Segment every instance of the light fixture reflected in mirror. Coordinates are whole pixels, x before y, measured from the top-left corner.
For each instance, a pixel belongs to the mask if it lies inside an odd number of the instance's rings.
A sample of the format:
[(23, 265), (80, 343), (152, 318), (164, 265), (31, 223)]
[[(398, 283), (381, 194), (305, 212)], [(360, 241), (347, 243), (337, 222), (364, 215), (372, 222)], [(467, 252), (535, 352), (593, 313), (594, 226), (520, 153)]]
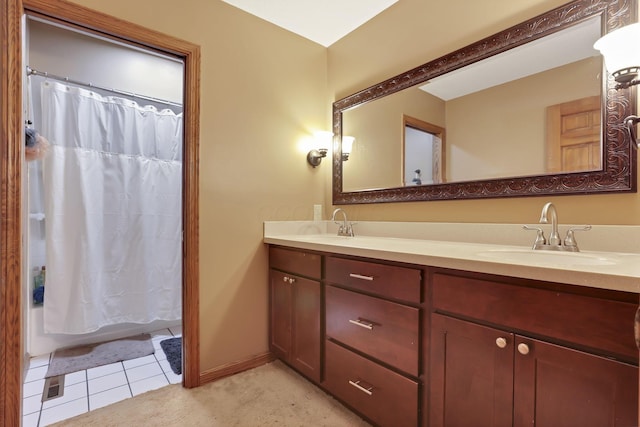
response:
[(330, 131), (315, 131), (314, 134), (315, 147), (308, 152), (307, 156), (307, 160), (310, 165), (314, 168), (321, 164), (322, 158), (327, 157), (328, 150), (332, 143), (333, 137), (333, 133)]
[(343, 136), (342, 139), (341, 154), (342, 152), (342, 161), (346, 161), (349, 159), (349, 155), (351, 154), (354, 141), (355, 141), (355, 137), (351, 136)]
[[(640, 71), (640, 23), (635, 23), (615, 30), (605, 35), (595, 42), (594, 48), (600, 51), (604, 58), (604, 62), (607, 69), (612, 75), (617, 83), (615, 88), (618, 90), (627, 88), (639, 84), (638, 75)], [(640, 121), (638, 116), (633, 115), (625, 118), (624, 122), (630, 134), (633, 145), (636, 148), (640, 147), (640, 143), (636, 137), (635, 127)]]

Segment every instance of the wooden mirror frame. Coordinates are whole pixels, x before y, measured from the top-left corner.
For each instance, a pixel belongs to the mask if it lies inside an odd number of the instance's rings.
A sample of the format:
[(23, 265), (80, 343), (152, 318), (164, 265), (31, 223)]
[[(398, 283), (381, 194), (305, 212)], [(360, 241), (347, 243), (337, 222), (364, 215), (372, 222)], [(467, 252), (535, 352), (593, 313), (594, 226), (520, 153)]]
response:
[(636, 92), (634, 88), (615, 90), (616, 83), (603, 66), (602, 97), (603, 124), (602, 129), (603, 153), (603, 167), (600, 171), (530, 176), (371, 190), (344, 192), (342, 184), (343, 174), (340, 143), (342, 132), (342, 115), (344, 111), (427, 81), (436, 77), (561, 30), (595, 16), (602, 16), (603, 34), (636, 21), (637, 9), (636, 0), (575, 0), (510, 28), (337, 101), (333, 105), (334, 154), (333, 159), (333, 203), (337, 205), (461, 199), (468, 199), (604, 193), (637, 191), (637, 157), (630, 141), (630, 136), (623, 123), (623, 118), (636, 113)]

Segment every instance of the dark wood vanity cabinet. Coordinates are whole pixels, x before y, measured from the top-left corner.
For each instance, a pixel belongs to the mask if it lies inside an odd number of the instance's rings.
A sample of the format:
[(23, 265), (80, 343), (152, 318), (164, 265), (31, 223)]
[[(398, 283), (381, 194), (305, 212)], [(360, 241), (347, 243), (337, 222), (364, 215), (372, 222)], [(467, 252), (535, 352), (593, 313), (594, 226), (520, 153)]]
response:
[(508, 277), (313, 252), (272, 246), (270, 252), (270, 350), (278, 357), (378, 427), (469, 427), (536, 426), (543, 427), (616, 427), (637, 425), (638, 403), (638, 356), (633, 330), (637, 299), (636, 294)]
[(272, 247), (270, 247), (270, 351), (276, 356), (316, 383), (320, 383), (321, 361), (321, 255)]
[(322, 385), (335, 396), (379, 426), (417, 426), (419, 418), (421, 375), (421, 324), (422, 314), (421, 301), (422, 277), (420, 269), (327, 256), (325, 263), (326, 295), (325, 318), (325, 377)]
[(565, 292), (555, 289), (530, 287), (447, 274), (433, 274), (432, 279), (433, 314), (431, 330), (430, 389), (430, 426), (520, 426), (585, 427), (632, 426), (637, 424), (638, 402), (638, 382), (637, 351), (633, 342), (632, 323), (636, 305), (620, 293), (602, 292), (586, 295)]

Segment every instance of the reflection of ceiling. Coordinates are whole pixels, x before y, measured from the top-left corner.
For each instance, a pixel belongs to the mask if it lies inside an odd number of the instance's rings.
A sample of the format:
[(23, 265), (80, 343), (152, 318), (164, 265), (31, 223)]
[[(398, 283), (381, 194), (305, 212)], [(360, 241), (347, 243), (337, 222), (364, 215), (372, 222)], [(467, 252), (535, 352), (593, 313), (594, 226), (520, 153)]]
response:
[(491, 87), (584, 59), (588, 57), (601, 55), (592, 46), (601, 35), (600, 22), (599, 18), (594, 18), (559, 32), (516, 48), (463, 68), (433, 79), (419, 88), (446, 101)]
[(327, 47), (346, 35), (398, 1), (399, 0), (222, 0), (247, 12)]

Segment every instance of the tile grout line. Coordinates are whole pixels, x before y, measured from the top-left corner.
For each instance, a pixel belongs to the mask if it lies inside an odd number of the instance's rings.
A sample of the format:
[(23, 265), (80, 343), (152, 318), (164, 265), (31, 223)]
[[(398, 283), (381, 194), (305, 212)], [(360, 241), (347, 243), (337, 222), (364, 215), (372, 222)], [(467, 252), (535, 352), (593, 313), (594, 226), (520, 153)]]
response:
[[(38, 412), (38, 420), (36, 425), (39, 426), (42, 418), (42, 410), (43, 402), (40, 402), (40, 410)], [(43, 391), (44, 393), (44, 390)]]
[[(43, 403), (44, 402), (40, 401), (40, 408), (37, 412), (38, 414), (38, 418), (36, 424), (37, 427), (39, 427), (42, 419), (42, 411)], [(48, 367), (51, 361), (52, 355), (52, 353), (48, 354), (47, 364), (41, 366), (46, 366)], [(43, 384), (43, 388), (42, 393), (44, 393), (44, 387), (46, 384), (46, 380)], [(23, 383), (23, 391), (24, 389), (24, 384), (28, 384), (27, 383)], [(38, 380), (33, 380), (36, 381), (40, 381)], [(28, 368), (31, 369), (31, 367)], [(24, 414), (23, 417), (24, 419)]]
[(156, 362), (160, 368), (163, 374), (169, 385), (173, 385), (172, 384), (170, 380), (167, 375), (167, 374), (160, 363), (160, 362), (157, 358), (157, 357), (154, 352), (154, 357), (156, 358)]
[(126, 380), (127, 380), (127, 386), (129, 390), (131, 397), (135, 396), (133, 394), (133, 392), (131, 386), (131, 382), (129, 381), (129, 377), (125, 368), (123, 363), (123, 368)]
[(91, 407), (90, 392), (89, 387), (88, 370), (84, 370), (85, 382), (86, 386), (87, 398), (87, 407), (89, 413), (91, 411)]

